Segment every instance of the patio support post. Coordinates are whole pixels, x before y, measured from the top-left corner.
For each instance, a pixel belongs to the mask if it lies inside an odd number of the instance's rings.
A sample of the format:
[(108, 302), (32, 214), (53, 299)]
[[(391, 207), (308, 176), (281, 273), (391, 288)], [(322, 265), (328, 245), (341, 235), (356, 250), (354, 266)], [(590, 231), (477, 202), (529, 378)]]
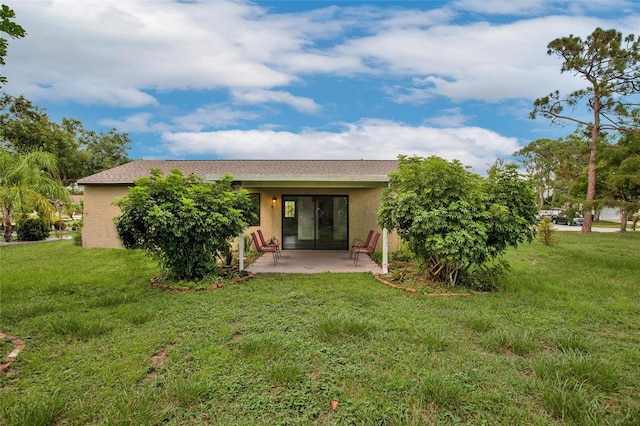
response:
[(382, 273), (386, 275), (387, 273), (388, 275), (388, 232), (387, 227), (383, 228), (382, 255)]
[(244, 233), (240, 233), (238, 237), (238, 243), (239, 263), (239, 271), (243, 271), (244, 269)]

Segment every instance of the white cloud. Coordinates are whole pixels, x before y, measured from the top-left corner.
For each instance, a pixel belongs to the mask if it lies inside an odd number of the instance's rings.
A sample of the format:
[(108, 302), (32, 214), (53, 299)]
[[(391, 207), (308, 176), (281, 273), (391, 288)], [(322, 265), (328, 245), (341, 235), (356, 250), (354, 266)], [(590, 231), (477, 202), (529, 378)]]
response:
[[(10, 79), (5, 91), (34, 100), (50, 100), (47, 108), (86, 105), (91, 117), (106, 117), (99, 123), (122, 131), (162, 133), (162, 155), (188, 157), (195, 155), (231, 158), (395, 158), (399, 154), (456, 158), (482, 172), (498, 158), (508, 157), (519, 148), (518, 141), (503, 134), (520, 134), (523, 140), (529, 136), (522, 121), (531, 108), (531, 100), (558, 89), (565, 93), (585, 86), (584, 81), (560, 72), (561, 60), (546, 54), (546, 45), (555, 38), (573, 34), (585, 37), (596, 27), (616, 28), (626, 34), (639, 32), (640, 20), (637, 3), (617, 0), (614, 6), (629, 13), (616, 21), (600, 18), (610, 14), (586, 13), (608, 5), (603, 1), (530, 1), (384, 2), (342, 2), (310, 11), (308, 2), (296, 13), (276, 13), (276, 4), (238, 0), (202, 0), (195, 2), (148, 0), (22, 0), (15, 2), (16, 20), (29, 32), (25, 39), (10, 40), (8, 61), (2, 72)], [(319, 130), (323, 116), (333, 121), (351, 121), (338, 131)], [(398, 104), (429, 104), (422, 109), (388, 104), (388, 97)], [(372, 116), (401, 118), (407, 122), (366, 119)], [(314, 129), (287, 132), (281, 129), (299, 129), (313, 122)], [(136, 108), (133, 114), (112, 107)], [(266, 123), (265, 113), (280, 120)], [(546, 135), (549, 122), (539, 122)], [(97, 105), (109, 105), (109, 109), (99, 110)], [(425, 113), (438, 114), (425, 120)], [(487, 130), (490, 124), (501, 131)]]
[(482, 173), (498, 158), (506, 158), (519, 148), (516, 138), (504, 137), (492, 131), (476, 127), (438, 128), (423, 126), (410, 126), (403, 123), (385, 120), (366, 119), (357, 123), (345, 124), (342, 131), (332, 132), (309, 129), (298, 133), (268, 130), (226, 130), (210, 132), (189, 132), (169, 133), (163, 134), (164, 148), (171, 158), (195, 155), (230, 158), (317, 159), (394, 159), (400, 154), (426, 156), (436, 155), (449, 159), (456, 159)]
[(284, 91), (278, 91), (259, 89), (233, 89), (232, 94), (233, 99), (236, 103), (255, 104), (260, 104), (270, 102), (281, 103), (286, 104), (301, 112), (312, 113), (316, 112), (320, 109), (319, 105), (309, 98), (296, 96)]
[(561, 63), (557, 58), (547, 56), (545, 46), (553, 39), (573, 32), (577, 34), (588, 33), (603, 22), (593, 18), (564, 16), (523, 20), (501, 25), (481, 22), (464, 25), (448, 25), (436, 26), (426, 29), (406, 29), (385, 31), (371, 36), (350, 40), (335, 49), (345, 55), (360, 57), (369, 65), (399, 76), (413, 77), (414, 84), (409, 84), (402, 90), (395, 90), (398, 102), (427, 100), (436, 95), (457, 99), (477, 99), (491, 101), (514, 98), (533, 98), (545, 95), (560, 86), (572, 90), (585, 84), (567, 75), (562, 77), (559, 72)]
[(270, 87), (289, 84), (296, 77), (278, 70), (268, 64), (274, 52), (298, 48), (301, 42), (284, 28), (261, 21), (261, 9), (246, 3), (231, 1), (220, 1), (188, 4), (175, 2), (131, 0), (125, 2), (113, 0), (79, 2), (75, 0), (54, 0), (46, 2), (28, 0), (17, 3), (14, 8), (21, 24), (28, 31), (28, 36), (16, 42), (10, 65), (6, 70), (13, 91), (30, 96), (75, 100), (86, 103), (98, 102), (111, 103), (120, 101), (127, 107), (152, 102), (149, 95), (144, 99), (128, 99), (131, 88), (141, 97), (142, 90), (206, 89), (221, 87)]
[(207, 128), (224, 127), (235, 125), (242, 121), (251, 120), (258, 118), (258, 114), (254, 112), (246, 111), (235, 109), (222, 105), (207, 105), (196, 109), (191, 113), (173, 118), (173, 122), (177, 124), (180, 129), (190, 131), (200, 131)]
[[(115, 106), (127, 108), (156, 105), (157, 101), (154, 97), (136, 88), (115, 82), (110, 82), (97, 78), (78, 76), (77, 79), (56, 80), (50, 84), (36, 84), (29, 82), (25, 83), (20, 93), (25, 94), (29, 98), (52, 100), (62, 102), (70, 100), (85, 104), (94, 104), (98, 103), (111, 106)], [(16, 77), (9, 77), (14, 81)]]
[(158, 130), (155, 126), (151, 125), (150, 121), (152, 117), (152, 113), (136, 113), (138, 114), (133, 114), (123, 119), (102, 119), (99, 124), (117, 129), (121, 132), (141, 132), (139, 133), (154, 131)]
[[(586, 36), (597, 26), (617, 28), (625, 33), (636, 32), (640, 24), (637, 8), (624, 19), (612, 21), (582, 15), (571, 9), (601, 8), (608, 2), (500, 1), (485, 2), (462, 0), (430, 10), (421, 10), (419, 1), (414, 8), (358, 6), (347, 3), (299, 13), (277, 14), (258, 3), (226, 0), (192, 2), (129, 0), (78, 1), (74, 0), (23, 0), (14, 5), (19, 21), (28, 31), (27, 38), (11, 41), (8, 63), (4, 70), (9, 79), (8, 91), (32, 98), (137, 107), (157, 103), (152, 91), (229, 88), (236, 91), (245, 90), (243, 98), (251, 102), (281, 102), (305, 112), (317, 111), (319, 107), (313, 99), (296, 96), (291, 89), (284, 91), (280, 88), (303, 82), (310, 74), (358, 78), (363, 75), (422, 80), (427, 86), (409, 84), (406, 88), (395, 90), (398, 102), (421, 102), (437, 95), (458, 99), (478, 99), (492, 101), (510, 98), (534, 98), (561, 87), (575, 88), (579, 83), (559, 75), (560, 61), (546, 56), (546, 44), (554, 38), (570, 34)], [(555, 8), (557, 15), (492, 24), (480, 20), (485, 14), (506, 13), (524, 16)], [(480, 14), (471, 23), (453, 23), (457, 13), (474, 12)], [(634, 10), (633, 2), (615, 2), (616, 7)]]
[(637, 11), (637, 5), (634, 0), (528, 0), (524, 1), (494, 0), (455, 0), (450, 5), (451, 9), (467, 12), (476, 13), (485, 16), (490, 15), (533, 16), (566, 14), (578, 16), (588, 14), (596, 14), (610, 11), (613, 6), (620, 11), (626, 11), (630, 12)]
[(462, 127), (469, 119), (464, 113), (463, 115), (462, 109), (458, 107), (443, 110), (441, 115), (424, 120), (425, 123), (443, 127)]
[(453, 8), (471, 12), (475, 12), (483, 14), (506, 15), (525, 15), (538, 14), (548, 10), (551, 5), (550, 0), (533, 0), (519, 1), (497, 0), (458, 0), (452, 3)]
[(242, 121), (255, 119), (260, 116), (255, 112), (234, 109), (224, 105), (212, 104), (200, 107), (191, 112), (184, 114), (171, 116), (170, 123), (159, 121), (162, 119), (150, 112), (136, 113), (128, 116), (122, 119), (104, 119), (100, 121), (101, 125), (115, 128), (123, 132), (131, 132), (140, 133), (159, 132), (157, 133), (182, 131), (195, 132), (199, 132), (206, 129), (217, 128), (224, 128), (236, 125)]
[(575, 1), (566, 2), (566, 7), (569, 12), (579, 15), (587, 13), (598, 13), (609, 12), (613, 7), (617, 10), (624, 13), (637, 13), (638, 9), (637, 0), (573, 0)]

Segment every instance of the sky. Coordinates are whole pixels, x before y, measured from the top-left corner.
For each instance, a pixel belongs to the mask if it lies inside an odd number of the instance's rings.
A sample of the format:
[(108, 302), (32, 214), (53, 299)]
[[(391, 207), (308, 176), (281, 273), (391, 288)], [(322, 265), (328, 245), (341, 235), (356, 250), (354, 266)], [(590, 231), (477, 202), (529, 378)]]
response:
[(66, 117), (80, 120), (86, 129), (126, 132), (131, 140), (128, 156), (133, 159), (395, 159), (399, 155), (436, 156), (458, 160), (482, 174), (498, 159), (511, 159), (513, 153), (535, 139), (568, 136), (575, 128), (552, 126), (546, 118), (529, 119), (534, 100), (558, 89), (563, 94), (586, 86), (585, 81), (569, 73), (560, 73), (561, 59), (547, 55), (547, 44), (556, 38), (574, 35), (584, 38), (597, 27), (617, 29), (624, 34), (640, 34), (640, 1), (624, 0), (547, 1), (543, 0), (364, 1), (100, 0), (5, 0), (28, 35), (22, 39), (10, 40), (6, 64), (0, 72), (9, 79), (3, 90), (13, 96), (23, 95), (47, 112), (54, 122)]

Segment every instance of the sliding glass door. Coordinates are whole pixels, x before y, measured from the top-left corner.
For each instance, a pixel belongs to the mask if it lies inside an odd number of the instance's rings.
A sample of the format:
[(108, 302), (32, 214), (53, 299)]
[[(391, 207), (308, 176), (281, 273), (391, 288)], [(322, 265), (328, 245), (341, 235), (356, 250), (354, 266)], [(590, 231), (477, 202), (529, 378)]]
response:
[(282, 241), (283, 249), (317, 249), (348, 250), (348, 196), (288, 196), (284, 195), (282, 199), (283, 236)]

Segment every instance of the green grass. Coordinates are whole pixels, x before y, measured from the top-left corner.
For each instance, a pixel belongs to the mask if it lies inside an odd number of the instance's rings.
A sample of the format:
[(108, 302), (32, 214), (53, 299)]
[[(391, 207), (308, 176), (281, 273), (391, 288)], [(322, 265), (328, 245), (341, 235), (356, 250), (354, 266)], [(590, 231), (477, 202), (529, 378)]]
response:
[[(620, 224), (619, 220), (618, 222), (614, 221), (599, 221), (595, 222), (592, 222), (592, 226), (595, 228), (612, 228), (619, 229), (621, 224)], [(631, 220), (630, 219), (627, 223), (627, 232), (633, 232), (633, 225)]]
[(637, 425), (640, 417), (640, 233), (557, 233), (558, 244), (550, 247), (536, 242), (508, 252), (512, 269), (494, 294), (461, 298), (435, 298), (395, 290), (376, 281), (369, 274), (259, 275), (244, 283), (212, 291), (194, 292), (161, 291), (148, 285), (158, 268), (139, 252), (104, 249), (82, 250), (70, 241), (0, 246), (0, 332), (26, 340), (25, 348), (0, 379), (0, 425), (94, 424), (169, 425), (229, 424), (388, 424), (549, 425), (584, 424)]

